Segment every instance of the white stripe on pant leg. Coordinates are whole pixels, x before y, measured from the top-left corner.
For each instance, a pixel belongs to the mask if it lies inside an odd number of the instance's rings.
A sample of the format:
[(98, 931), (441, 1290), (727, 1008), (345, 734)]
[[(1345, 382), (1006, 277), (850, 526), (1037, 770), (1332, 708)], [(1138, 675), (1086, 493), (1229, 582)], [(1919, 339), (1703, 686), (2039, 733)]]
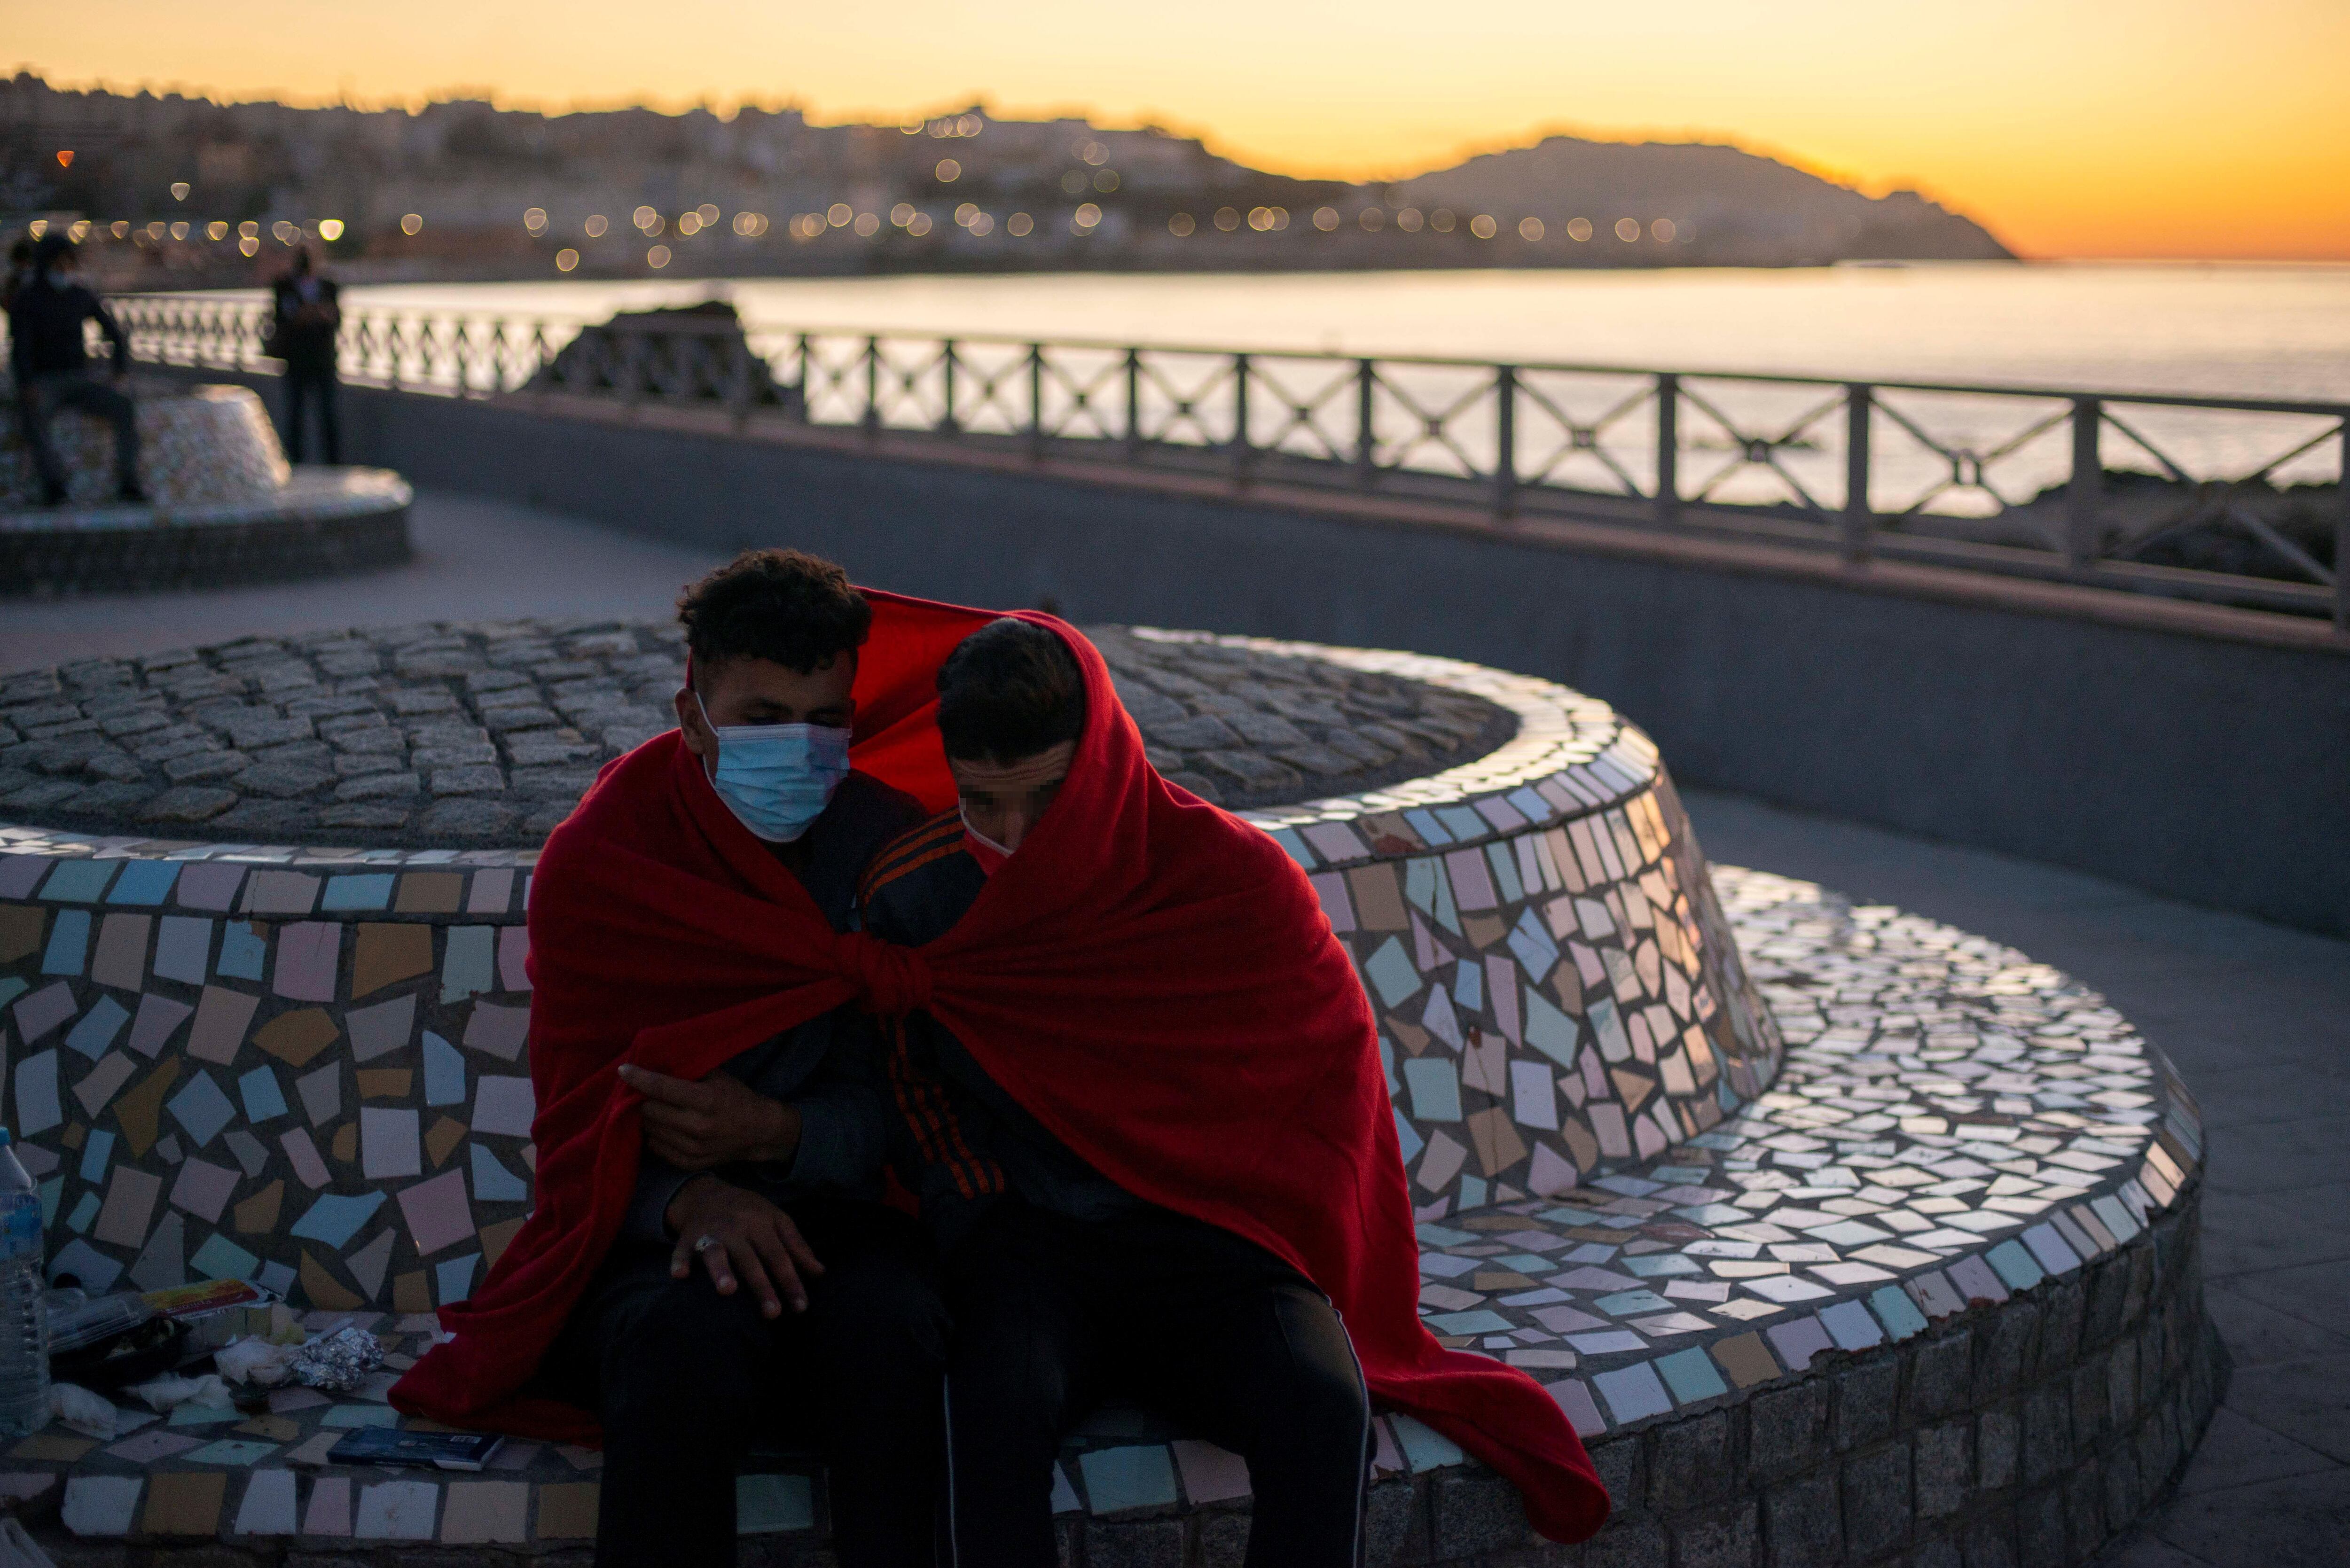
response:
[(944, 1417), (947, 1533), (950, 1568), (960, 1568), (961, 1559), (954, 1465), (955, 1445), (951, 1402), (951, 1380), (941, 1377), (942, 1413)]
[(1342, 1314), (1332, 1303), (1331, 1308), (1334, 1317), (1338, 1323), (1356, 1367), (1362, 1401), (1362, 1440), (1357, 1474), (1357, 1504), (1355, 1518), (1355, 1533), (1351, 1561), (1359, 1568), (1366, 1563), (1366, 1544), (1364, 1536), (1367, 1502), (1367, 1485), (1374, 1449), (1373, 1421), (1367, 1379)]

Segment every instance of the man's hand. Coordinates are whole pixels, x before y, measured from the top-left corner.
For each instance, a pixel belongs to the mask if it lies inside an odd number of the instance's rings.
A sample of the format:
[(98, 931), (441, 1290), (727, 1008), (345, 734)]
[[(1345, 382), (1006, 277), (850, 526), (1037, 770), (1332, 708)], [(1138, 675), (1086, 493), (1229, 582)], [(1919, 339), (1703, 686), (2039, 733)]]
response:
[(789, 1162), (797, 1151), (802, 1122), (797, 1108), (759, 1094), (724, 1072), (714, 1072), (699, 1084), (628, 1064), (619, 1070), (624, 1083), (643, 1096), (641, 1114), (646, 1149), (681, 1170), (705, 1170), (723, 1164), (744, 1161)]
[(671, 1199), (665, 1218), (679, 1236), (671, 1264), (673, 1279), (687, 1279), (698, 1253), (719, 1293), (729, 1296), (736, 1292), (738, 1277), (748, 1282), (767, 1318), (780, 1317), (784, 1299), (798, 1313), (807, 1307), (806, 1281), (826, 1272), (788, 1215), (766, 1199), (705, 1174), (688, 1180)]

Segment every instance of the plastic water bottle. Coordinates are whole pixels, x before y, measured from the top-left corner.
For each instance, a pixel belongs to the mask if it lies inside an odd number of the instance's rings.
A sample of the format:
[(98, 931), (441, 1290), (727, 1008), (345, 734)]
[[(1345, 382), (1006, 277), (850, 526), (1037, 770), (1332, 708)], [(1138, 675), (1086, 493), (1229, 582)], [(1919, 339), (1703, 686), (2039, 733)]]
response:
[(42, 1205), (36, 1185), (15, 1154), (8, 1130), (0, 1127), (0, 1433), (19, 1437), (42, 1429), (51, 1419)]

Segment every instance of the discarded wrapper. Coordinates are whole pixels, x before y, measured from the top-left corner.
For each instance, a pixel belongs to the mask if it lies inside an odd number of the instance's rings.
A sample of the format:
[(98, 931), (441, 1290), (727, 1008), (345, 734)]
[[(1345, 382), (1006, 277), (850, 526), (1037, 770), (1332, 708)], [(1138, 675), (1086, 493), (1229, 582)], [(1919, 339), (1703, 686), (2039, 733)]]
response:
[(214, 1365), (222, 1376), (232, 1384), (245, 1384), (262, 1389), (279, 1387), (292, 1379), (292, 1364), (300, 1352), (300, 1346), (270, 1343), (263, 1339), (249, 1337), (235, 1341), (214, 1353)]
[(373, 1334), (350, 1324), (307, 1343), (293, 1359), (292, 1380), (306, 1386), (336, 1393), (355, 1393), (384, 1360), (381, 1344)]
[(101, 1441), (109, 1441), (116, 1436), (118, 1411), (109, 1400), (73, 1384), (59, 1382), (51, 1386), (51, 1409), (53, 1416), (72, 1430)]

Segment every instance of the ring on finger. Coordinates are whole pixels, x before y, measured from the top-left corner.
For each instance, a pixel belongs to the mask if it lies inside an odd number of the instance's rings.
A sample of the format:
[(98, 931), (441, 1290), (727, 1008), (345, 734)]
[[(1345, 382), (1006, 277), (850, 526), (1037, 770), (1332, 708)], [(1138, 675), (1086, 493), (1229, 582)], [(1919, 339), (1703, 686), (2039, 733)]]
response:
[(692, 1250), (697, 1253), (705, 1252), (719, 1243), (713, 1234), (704, 1233), (694, 1241)]

